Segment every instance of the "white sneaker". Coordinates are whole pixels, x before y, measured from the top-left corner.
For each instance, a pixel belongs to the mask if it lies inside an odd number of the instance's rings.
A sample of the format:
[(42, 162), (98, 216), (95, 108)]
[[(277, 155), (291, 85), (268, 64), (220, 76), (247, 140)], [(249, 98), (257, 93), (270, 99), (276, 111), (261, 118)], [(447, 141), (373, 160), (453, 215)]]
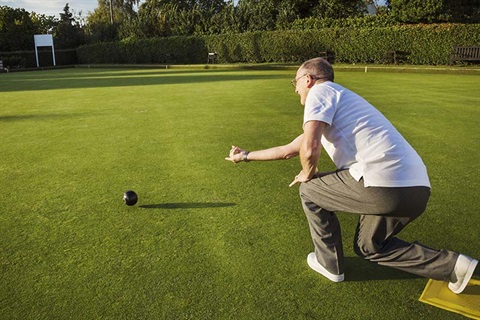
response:
[(318, 261), (314, 252), (311, 252), (307, 257), (307, 262), (310, 268), (324, 276), (330, 280), (334, 282), (342, 282), (344, 279), (344, 274), (340, 274), (340, 275), (333, 274), (326, 270)]
[(460, 254), (457, 260), (453, 271), (450, 277), (450, 281), (448, 285), (449, 289), (455, 293), (458, 294), (464, 290), (472, 276), (475, 269), (478, 263), (478, 261), (474, 259), (464, 255)]

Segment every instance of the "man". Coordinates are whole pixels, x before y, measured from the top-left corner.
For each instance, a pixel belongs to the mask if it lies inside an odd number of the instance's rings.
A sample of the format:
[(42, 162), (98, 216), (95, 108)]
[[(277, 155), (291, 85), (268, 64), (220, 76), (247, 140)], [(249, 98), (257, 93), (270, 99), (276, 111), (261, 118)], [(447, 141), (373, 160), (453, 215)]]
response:
[[(367, 260), (425, 277), (449, 282), (449, 288), (457, 294), (462, 292), (472, 276), (478, 261), (464, 255), (445, 250), (434, 250), (418, 243), (410, 243), (395, 237), (405, 226), (424, 212), (430, 195), (430, 185), (425, 165), (417, 153), (387, 119), (376, 109), (360, 96), (334, 82), (334, 73), (330, 64), (324, 59), (316, 58), (307, 61), (300, 66), (292, 83), (300, 97), (301, 104), (305, 106), (304, 115), (303, 133), (287, 145), (251, 152), (233, 146), (226, 160), (234, 162), (287, 159), (299, 155), (302, 169), (289, 186), (300, 183), (300, 197), (308, 221), (315, 250), (307, 256), (308, 265), (314, 270), (334, 282), (344, 281), (344, 259), (340, 226), (335, 211), (341, 211), (360, 214), (354, 241), (355, 252)], [(321, 173), (316, 170), (322, 148), (326, 151), (338, 168), (335, 172)]]

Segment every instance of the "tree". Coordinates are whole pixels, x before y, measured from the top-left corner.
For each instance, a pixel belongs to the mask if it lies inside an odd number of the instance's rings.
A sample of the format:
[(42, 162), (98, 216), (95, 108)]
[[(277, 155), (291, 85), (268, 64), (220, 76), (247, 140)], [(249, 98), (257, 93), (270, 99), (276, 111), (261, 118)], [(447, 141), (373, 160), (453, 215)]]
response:
[(390, 0), (386, 2), (391, 15), (400, 22), (413, 23), (452, 22), (471, 23), (476, 23), (480, 21), (480, 0)]
[(238, 8), (237, 13), (239, 25), (241, 31), (273, 30), (275, 29), (278, 10), (279, 0), (239, 0), (237, 6)]
[(30, 17), (29, 13), (23, 9), (16, 9), (5, 6), (0, 6), (0, 51), (9, 51), (32, 50), (34, 45), (34, 41), (33, 37), (36, 31), (35, 26)]
[(70, 11), (69, 5), (67, 3), (64, 8), (62, 13), (60, 13), (60, 20), (57, 26), (54, 31), (54, 36), (56, 43), (56, 47), (60, 49), (66, 49), (75, 48), (85, 43), (85, 37), (83, 29), (81, 27), (79, 22), (77, 22)]
[(310, 17), (336, 19), (359, 16), (363, 15), (366, 10), (366, 5), (365, 0), (268, 0), (239, 0), (237, 14), (239, 18), (240, 28), (243, 31), (285, 29), (289, 28), (296, 19), (304, 19)]
[[(141, 0), (99, 0), (99, 5), (108, 3), (108, 7), (114, 9), (109, 13), (112, 15), (111, 20), (112, 22), (125, 19), (131, 19), (136, 17), (136, 13), (133, 8), (134, 6), (139, 4)], [(115, 20), (115, 15), (120, 15), (120, 19)]]
[(276, 29), (286, 29), (290, 28), (293, 22), (298, 19), (302, 19), (314, 16), (316, 16), (316, 12), (315, 8), (320, 5), (319, 0), (281, 0), (278, 6), (278, 13), (276, 17)]
[(480, 0), (448, 0), (445, 5), (446, 9), (446, 13), (448, 20), (453, 22), (470, 23), (476, 23), (480, 22)]
[(237, 12), (238, 10), (233, 0), (230, 0), (220, 12), (215, 13), (212, 17), (210, 21), (209, 32), (210, 34), (233, 33), (240, 33), (239, 27), (238, 18)]
[(425, 22), (436, 22), (441, 20), (445, 20), (446, 6), (446, 0), (390, 0), (389, 4), (391, 8), (391, 14), (398, 20), (402, 22), (412, 23)]
[(364, 0), (344, 0), (340, 1), (336, 0), (319, 0), (314, 9), (314, 16), (324, 18), (336, 19), (340, 19), (359, 16), (365, 14), (366, 10), (366, 4)]
[(38, 14), (34, 12), (32, 12), (31, 14), (30, 12), (30, 17), (35, 27), (36, 33), (39, 34), (46, 34), (51, 33), (54, 28), (58, 25), (58, 22), (55, 16), (47, 16), (43, 14)]
[(106, 41), (111, 41), (118, 40), (121, 27), (129, 33), (127, 28), (132, 27), (141, 28), (135, 20), (139, 17), (133, 7), (139, 5), (140, 0), (98, 0), (98, 7), (87, 17), (86, 33), (91, 42)]
[(315, 7), (319, 5), (319, 1), (317, 0), (284, 0), (283, 2), (286, 4), (290, 3), (294, 11), (298, 14), (298, 18), (302, 19), (303, 18), (309, 17), (313, 15)]
[(141, 38), (160, 37), (171, 35), (171, 23), (172, 17), (178, 9), (178, 6), (170, 3), (163, 3), (163, 1), (153, 0), (148, 0), (140, 6), (138, 13), (138, 24), (132, 27), (136, 29), (130, 29), (130, 34)]
[(141, 8), (144, 7), (161, 9), (166, 6), (170, 6), (173, 5), (177, 6), (178, 10), (189, 9), (196, 7), (203, 11), (213, 9), (213, 11), (217, 13), (221, 11), (228, 3), (223, 0), (146, 0), (141, 6)]
[(122, 36), (147, 37), (179, 35), (205, 34), (218, 33), (224, 27), (230, 27), (223, 17), (229, 21), (232, 16), (231, 14), (234, 9), (233, 0), (227, 3), (223, 0), (147, 0), (140, 5), (138, 13), (138, 21), (130, 23), (128, 26), (122, 25)]

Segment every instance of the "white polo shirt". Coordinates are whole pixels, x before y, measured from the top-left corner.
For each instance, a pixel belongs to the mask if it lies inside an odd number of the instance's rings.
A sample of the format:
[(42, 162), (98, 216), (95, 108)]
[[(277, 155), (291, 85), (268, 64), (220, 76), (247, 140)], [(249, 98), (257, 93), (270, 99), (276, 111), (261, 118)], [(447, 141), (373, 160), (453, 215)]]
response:
[(308, 94), (305, 105), (304, 124), (309, 121), (320, 121), (328, 124), (325, 128), (321, 141), (323, 147), (336, 165), (338, 169), (348, 169), (352, 176), (358, 181), (363, 177), (365, 186), (392, 187), (425, 186), (431, 187), (425, 165), (417, 153), (389, 121), (380, 112), (364, 99), (355, 93), (333, 82), (325, 82), (313, 86)]

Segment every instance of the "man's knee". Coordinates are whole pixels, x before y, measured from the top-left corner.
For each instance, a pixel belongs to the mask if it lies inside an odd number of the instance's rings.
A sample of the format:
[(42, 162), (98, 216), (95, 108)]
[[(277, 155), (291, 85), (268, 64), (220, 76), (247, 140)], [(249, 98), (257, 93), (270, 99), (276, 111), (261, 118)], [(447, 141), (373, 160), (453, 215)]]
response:
[(360, 257), (369, 260), (373, 258), (376, 254), (382, 251), (386, 244), (384, 243), (376, 243), (372, 240), (369, 241), (365, 239), (363, 240), (356, 238), (354, 242), (354, 244), (353, 248), (355, 253)]
[(364, 248), (360, 246), (355, 242), (353, 247), (354, 251), (357, 255), (358, 256), (365, 259), (368, 259), (369, 253), (366, 249), (365, 251)]

